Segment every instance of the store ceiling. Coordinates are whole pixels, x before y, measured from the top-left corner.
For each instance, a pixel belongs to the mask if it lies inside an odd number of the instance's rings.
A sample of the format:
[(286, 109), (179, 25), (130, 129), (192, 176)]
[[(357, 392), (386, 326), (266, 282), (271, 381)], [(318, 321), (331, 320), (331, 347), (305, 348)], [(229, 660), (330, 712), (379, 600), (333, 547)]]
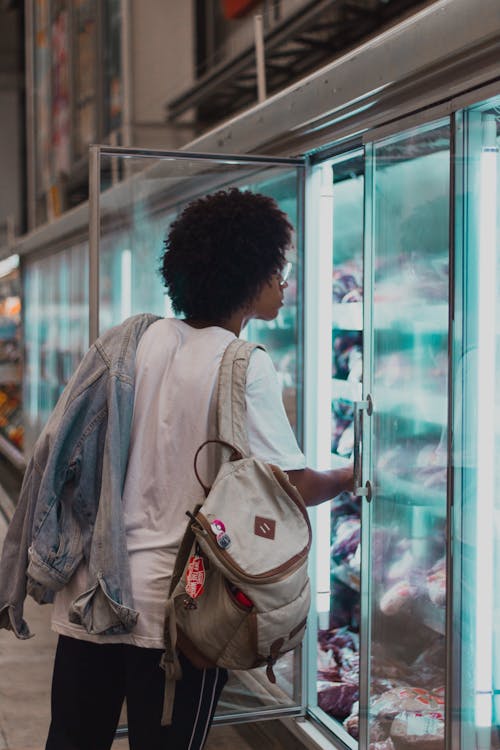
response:
[[(273, 94), (364, 41), (404, 16), (434, 2), (434, 0), (374, 0), (370, 3), (353, 0), (318, 0), (288, 19), (283, 24), (275, 27), (265, 38), (266, 76), (267, 95)], [(167, 103), (167, 118), (170, 123), (185, 123), (186, 113), (195, 113), (194, 125), (202, 129), (219, 121), (255, 103), (257, 99), (255, 52), (253, 46), (214, 67), (199, 78), (191, 88)]]

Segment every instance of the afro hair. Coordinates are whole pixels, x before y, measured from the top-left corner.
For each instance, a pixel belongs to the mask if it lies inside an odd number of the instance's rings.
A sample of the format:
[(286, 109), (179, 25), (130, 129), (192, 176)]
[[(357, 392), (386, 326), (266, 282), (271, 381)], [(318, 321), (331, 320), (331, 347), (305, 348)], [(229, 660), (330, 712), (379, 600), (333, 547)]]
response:
[(189, 319), (215, 323), (225, 321), (236, 311), (256, 297), (265, 282), (285, 265), (285, 254), (291, 242), (293, 227), (273, 199), (264, 195), (232, 188), (203, 197), (188, 204), (170, 227), (161, 261), (160, 271), (174, 311)]

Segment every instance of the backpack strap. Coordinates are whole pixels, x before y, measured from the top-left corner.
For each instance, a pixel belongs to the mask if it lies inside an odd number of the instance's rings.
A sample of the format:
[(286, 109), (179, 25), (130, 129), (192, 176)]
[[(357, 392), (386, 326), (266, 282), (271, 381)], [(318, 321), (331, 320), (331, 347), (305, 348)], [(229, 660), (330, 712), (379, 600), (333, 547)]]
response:
[(246, 375), (251, 354), (256, 348), (265, 349), (260, 345), (236, 338), (226, 348), (220, 366), (218, 382), (217, 411), (217, 434), (219, 439), (234, 446), (244, 457), (250, 455), (250, 451), (246, 421)]

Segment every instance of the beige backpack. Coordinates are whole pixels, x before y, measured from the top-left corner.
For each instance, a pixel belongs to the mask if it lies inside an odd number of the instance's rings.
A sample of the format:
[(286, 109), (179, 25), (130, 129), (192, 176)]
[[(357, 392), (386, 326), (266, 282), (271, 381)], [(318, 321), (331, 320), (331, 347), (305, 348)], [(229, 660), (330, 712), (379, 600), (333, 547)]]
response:
[[(177, 647), (198, 667), (223, 667), (231, 669), (249, 669), (266, 664), (268, 678), (275, 683), (273, 665), (279, 656), (296, 647), (303, 639), (310, 602), (310, 587), (307, 570), (311, 536), (308, 514), (301, 496), (281, 468), (249, 456), (245, 408), (246, 374), (249, 358), (256, 345), (236, 339), (226, 348), (219, 371), (217, 416), (218, 440), (204, 442), (197, 451), (194, 462), (195, 473), (205, 491), (206, 501), (194, 509), (177, 556), (166, 609), (165, 632), (165, 651), (161, 663), (167, 674), (163, 724), (171, 724), (175, 681), (181, 674), (176, 652)], [(212, 487), (206, 487), (198, 475), (196, 458), (207, 443), (218, 442), (227, 458), (221, 465)]]

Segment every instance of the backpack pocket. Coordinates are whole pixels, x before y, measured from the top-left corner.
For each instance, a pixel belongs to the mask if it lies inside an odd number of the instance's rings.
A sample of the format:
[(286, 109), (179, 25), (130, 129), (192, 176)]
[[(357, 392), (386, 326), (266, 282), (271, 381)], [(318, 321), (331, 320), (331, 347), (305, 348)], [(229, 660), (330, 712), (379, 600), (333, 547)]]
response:
[(243, 641), (250, 642), (250, 633), (249, 618), (252, 608), (242, 606), (231, 592), (228, 580), (211, 564), (206, 572), (204, 592), (195, 599), (195, 608), (189, 608), (185, 606), (186, 596), (184, 592), (185, 581), (184, 576), (179, 585), (178, 593), (174, 593), (176, 618), (178, 626), (192, 643), (212, 662), (219, 664), (219, 656), (224, 650), (227, 643), (233, 641), (238, 631)]
[[(310, 602), (310, 585), (308, 577), (298, 597), (284, 606), (262, 611), (252, 603), (253, 590), (246, 588), (244, 593), (225, 577), (214, 565), (210, 565), (206, 573), (205, 590), (195, 601), (196, 608), (185, 608), (184, 579), (180, 583), (180, 587), (174, 595), (177, 626), (206, 658), (219, 666), (231, 669), (249, 669), (265, 664), (271, 667), (279, 656), (294, 648), (301, 642), (304, 635)], [(255, 590), (255, 599), (260, 595)], [(263, 588), (262, 583), (256, 589)]]
[[(304, 636), (311, 597), (309, 580), (307, 577), (298, 598), (280, 607), (275, 607), (266, 611), (261, 611), (255, 607), (249, 612), (246, 621), (241, 623), (240, 626), (219, 656), (218, 665), (232, 669), (250, 668), (264, 664), (271, 667), (279, 656), (293, 649), (300, 644)], [(242, 657), (248, 653), (248, 658), (242, 664)], [(267, 676), (273, 681), (269, 671)]]

